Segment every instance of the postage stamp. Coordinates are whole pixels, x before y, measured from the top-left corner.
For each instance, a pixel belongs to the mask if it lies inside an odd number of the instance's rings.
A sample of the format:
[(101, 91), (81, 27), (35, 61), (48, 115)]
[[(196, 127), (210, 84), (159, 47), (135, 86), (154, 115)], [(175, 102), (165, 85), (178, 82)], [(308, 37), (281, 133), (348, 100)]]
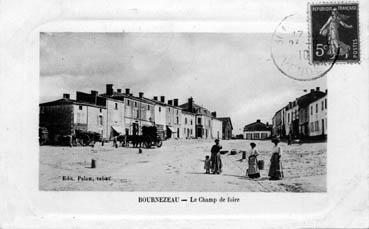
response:
[(329, 3), (328, 4), (322, 3), (324, 4), (313, 4), (309, 5), (309, 9), (310, 13), (309, 18), (310, 25), (311, 53), (311, 60), (313, 64), (331, 62), (335, 61), (343, 63), (360, 63), (359, 21), (359, 7), (358, 3), (337, 3), (333, 4)]

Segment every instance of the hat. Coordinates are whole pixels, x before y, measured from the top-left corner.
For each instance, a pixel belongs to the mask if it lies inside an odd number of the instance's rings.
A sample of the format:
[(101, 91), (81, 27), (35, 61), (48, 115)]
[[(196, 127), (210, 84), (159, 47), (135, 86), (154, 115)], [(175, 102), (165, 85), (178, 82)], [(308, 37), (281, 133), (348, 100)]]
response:
[(279, 143), (280, 141), (281, 140), (277, 137), (276, 137), (272, 139), (272, 142), (275, 143)]
[(252, 143), (251, 141), (250, 146), (255, 147), (256, 145), (253, 141)]
[(215, 142), (219, 142), (219, 139), (215, 139)]

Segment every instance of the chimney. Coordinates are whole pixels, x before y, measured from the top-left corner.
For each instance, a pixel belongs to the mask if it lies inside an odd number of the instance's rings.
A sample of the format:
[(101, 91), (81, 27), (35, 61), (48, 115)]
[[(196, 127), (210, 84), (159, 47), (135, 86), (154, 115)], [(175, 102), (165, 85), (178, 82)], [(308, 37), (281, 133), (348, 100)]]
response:
[(63, 94), (63, 99), (70, 99), (70, 94), (66, 93)]
[(113, 84), (106, 84), (106, 94), (109, 95), (113, 95)]
[(313, 93), (314, 91), (314, 89), (312, 89), (311, 88), (310, 93)]
[(326, 95), (328, 92), (327, 88), (325, 91)]
[(188, 111), (193, 112), (193, 99), (191, 96), (188, 100)]
[(121, 93), (123, 91), (121, 89), (117, 89), (117, 93)]
[(256, 119), (258, 120), (255, 122), (260, 123), (260, 119)]
[(174, 104), (172, 103), (173, 101), (172, 100), (168, 100), (168, 104), (170, 105)]
[(178, 106), (178, 99), (174, 99), (174, 106)]
[(320, 92), (318, 91), (320, 91), (320, 87), (316, 87), (316, 91)]
[(143, 92), (139, 92), (139, 98), (143, 98), (144, 93)]
[(91, 91), (91, 95), (93, 96), (97, 96), (98, 95), (98, 91), (92, 90)]
[(130, 93), (130, 89), (128, 88), (125, 89), (125, 94), (129, 95)]
[(165, 103), (165, 96), (160, 96), (160, 101), (163, 103)]
[(158, 101), (158, 96), (154, 96), (153, 99), (153, 100)]
[(213, 112), (211, 113), (214, 118), (216, 118), (216, 112)]

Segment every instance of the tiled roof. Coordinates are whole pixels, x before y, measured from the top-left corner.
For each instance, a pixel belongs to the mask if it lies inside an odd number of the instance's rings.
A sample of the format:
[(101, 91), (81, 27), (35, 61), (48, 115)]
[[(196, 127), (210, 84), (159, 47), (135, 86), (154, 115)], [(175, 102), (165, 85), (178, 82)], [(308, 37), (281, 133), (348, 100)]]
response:
[(270, 131), (270, 126), (267, 125), (259, 121), (246, 125), (244, 128), (244, 131)]
[(79, 105), (90, 106), (102, 108), (107, 108), (104, 106), (99, 105), (83, 102), (82, 102), (71, 99), (62, 98), (54, 101), (47, 102), (39, 104), (41, 106), (46, 106), (61, 105), (65, 105), (72, 104)]

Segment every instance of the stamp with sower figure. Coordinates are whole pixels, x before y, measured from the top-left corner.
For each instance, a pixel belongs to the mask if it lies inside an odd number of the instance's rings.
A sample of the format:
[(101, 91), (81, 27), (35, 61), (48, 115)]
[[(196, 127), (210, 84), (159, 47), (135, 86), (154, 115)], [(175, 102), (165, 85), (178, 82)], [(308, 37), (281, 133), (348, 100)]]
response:
[(323, 4), (311, 4), (309, 9), (310, 13), (311, 57), (312, 63), (320, 63), (336, 61), (336, 62), (351, 63), (360, 63), (359, 30), (359, 14), (358, 16), (359, 7), (357, 3), (339, 3), (335, 4), (325, 3)]

